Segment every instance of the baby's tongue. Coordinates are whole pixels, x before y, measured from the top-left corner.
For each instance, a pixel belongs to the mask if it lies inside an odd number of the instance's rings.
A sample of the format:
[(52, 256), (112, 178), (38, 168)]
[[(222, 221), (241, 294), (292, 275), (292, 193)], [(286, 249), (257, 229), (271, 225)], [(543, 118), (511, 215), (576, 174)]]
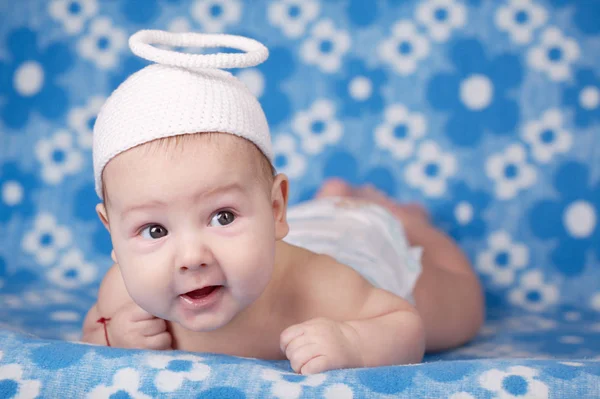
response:
[(186, 293), (187, 296), (193, 299), (198, 299), (204, 297), (208, 295), (218, 287), (215, 286), (210, 286), (199, 289)]

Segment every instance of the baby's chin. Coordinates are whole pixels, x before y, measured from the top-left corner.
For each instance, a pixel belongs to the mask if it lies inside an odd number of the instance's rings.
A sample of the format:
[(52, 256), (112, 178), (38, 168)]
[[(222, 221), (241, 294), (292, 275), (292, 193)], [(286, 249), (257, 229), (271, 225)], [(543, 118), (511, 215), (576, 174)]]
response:
[(228, 317), (222, 313), (220, 314), (209, 314), (197, 315), (194, 317), (178, 317), (171, 321), (176, 323), (185, 329), (194, 332), (201, 333), (215, 331), (227, 325), (236, 315), (236, 312)]
[(226, 300), (218, 303), (213, 307), (209, 309), (196, 311), (180, 307), (173, 312), (171, 321), (176, 323), (187, 330), (198, 333), (215, 331), (229, 324), (243, 309), (239, 304), (235, 305)]

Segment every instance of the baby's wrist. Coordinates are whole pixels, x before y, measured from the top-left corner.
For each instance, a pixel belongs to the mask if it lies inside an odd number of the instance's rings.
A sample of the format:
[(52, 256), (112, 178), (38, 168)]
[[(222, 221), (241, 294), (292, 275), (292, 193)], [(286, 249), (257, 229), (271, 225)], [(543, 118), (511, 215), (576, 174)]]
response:
[(102, 328), (104, 333), (104, 337), (106, 342), (106, 345), (110, 347), (111, 345), (108, 332), (108, 327), (107, 325), (111, 318), (107, 318), (101, 317), (96, 322), (100, 324), (102, 324)]
[(348, 342), (351, 355), (349, 361), (351, 362), (346, 367), (356, 368), (360, 368), (365, 367), (364, 359), (363, 357), (361, 340), (360, 335), (357, 330), (352, 324), (352, 322), (341, 321), (340, 324), (340, 328), (343, 334), (346, 338)]

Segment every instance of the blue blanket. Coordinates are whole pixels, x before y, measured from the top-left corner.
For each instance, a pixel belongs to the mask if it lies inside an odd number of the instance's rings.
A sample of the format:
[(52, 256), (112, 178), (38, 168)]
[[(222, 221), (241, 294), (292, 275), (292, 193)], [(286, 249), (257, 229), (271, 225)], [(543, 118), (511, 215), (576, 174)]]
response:
[[(324, 398), (378, 397), (487, 398), (600, 398), (600, 67), (600, 2), (593, 0), (514, 0), (487, 2), (479, 0), (268, 0), (121, 0), (53, 0), (0, 2), (0, 256), (0, 398), (127, 397)], [(92, 127), (103, 99), (130, 74), (146, 64), (128, 51), (126, 37), (141, 28), (234, 33), (254, 37), (270, 47), (270, 60), (255, 68), (233, 71), (257, 95), (268, 117), (274, 142), (276, 168), (291, 177), (291, 204), (310, 198), (324, 178), (339, 176), (356, 185), (369, 182), (401, 201), (420, 201), (430, 210), (435, 223), (462, 246), (484, 284), (488, 311), (485, 326), (473, 342), (449, 352), (427, 355), (423, 364), (356, 370), (339, 370), (308, 377), (292, 374), (288, 361), (273, 362), (202, 353), (127, 350), (78, 344), (84, 315), (95, 300), (100, 280), (110, 265), (111, 239), (96, 217), (91, 157)]]

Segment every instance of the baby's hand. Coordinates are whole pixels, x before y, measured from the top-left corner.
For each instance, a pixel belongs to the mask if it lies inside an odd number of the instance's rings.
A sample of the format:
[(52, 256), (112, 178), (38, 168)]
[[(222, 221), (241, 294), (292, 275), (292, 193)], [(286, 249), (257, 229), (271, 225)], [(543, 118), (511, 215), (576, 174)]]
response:
[(297, 325), (292, 325), (282, 332), (280, 338), (280, 347), (290, 361), (293, 370), (302, 374), (313, 374), (323, 372), (328, 370), (344, 368), (361, 367), (363, 363), (362, 357), (358, 345), (358, 336), (355, 330), (346, 323), (334, 321), (326, 318), (316, 318)]
[(171, 335), (167, 330), (167, 325), (165, 320), (158, 318), (147, 312), (133, 302), (124, 306), (117, 311), (107, 323), (108, 335), (111, 346), (126, 348), (148, 349), (161, 350), (171, 349), (172, 341)]

